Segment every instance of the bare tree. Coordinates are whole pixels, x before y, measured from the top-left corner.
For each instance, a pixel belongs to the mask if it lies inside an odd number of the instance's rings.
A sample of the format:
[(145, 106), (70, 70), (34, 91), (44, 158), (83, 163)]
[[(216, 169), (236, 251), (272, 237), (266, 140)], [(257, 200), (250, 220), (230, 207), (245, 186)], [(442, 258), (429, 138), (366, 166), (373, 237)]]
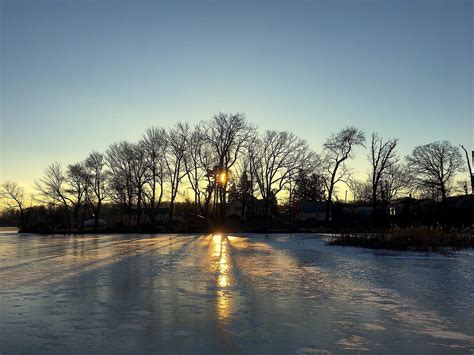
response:
[(106, 159), (109, 172), (109, 182), (113, 199), (117, 203), (121, 204), (122, 214), (125, 209), (128, 216), (128, 223), (131, 224), (131, 212), (134, 202), (134, 189), (132, 165), (133, 161), (133, 148), (132, 144), (125, 141), (112, 144), (108, 149), (106, 155)]
[(365, 136), (363, 132), (354, 127), (347, 127), (337, 133), (330, 136), (323, 145), (324, 149), (323, 155), (323, 159), (327, 175), (326, 180), (327, 195), (326, 216), (326, 222), (329, 221), (330, 215), (331, 213), (332, 201), (335, 185), (339, 182), (346, 182), (350, 175), (350, 171), (344, 163), (347, 160), (353, 158), (353, 148), (359, 146), (364, 146), (365, 140)]
[(313, 154), (305, 141), (288, 132), (266, 131), (263, 137), (253, 142), (254, 149), (251, 156), (253, 169), (260, 194), (265, 202), (266, 215), (268, 216), (270, 212), (270, 201), (277, 197), (278, 193), (284, 189), (289, 184), (291, 177), (300, 170), (307, 170)]
[(412, 180), (413, 180), (410, 169), (407, 167), (399, 163), (395, 163), (390, 165), (384, 172), (380, 181), (380, 186), (378, 194), (382, 202), (383, 207), (385, 210), (389, 203), (395, 199), (401, 196), (402, 193), (406, 193), (410, 192), (413, 186)]
[(438, 141), (424, 145), (415, 147), (411, 155), (406, 157), (407, 162), (413, 172), (414, 177), (418, 187), (432, 189), (440, 193), (443, 202), (445, 202), (449, 192), (449, 185), (456, 173), (462, 170), (464, 164), (459, 150), (448, 141)]
[(68, 230), (70, 231), (71, 227), (70, 217), (69, 202), (67, 194), (67, 179), (59, 163), (55, 162), (47, 168), (42, 179), (35, 183), (36, 189), (38, 190), (41, 202), (45, 203), (50, 202), (55, 205), (59, 205), (63, 207), (65, 212)]
[(398, 158), (395, 149), (397, 147), (398, 141), (396, 138), (385, 141), (374, 132), (371, 137), (370, 153), (368, 157), (371, 164), (372, 172), (371, 170), (372, 210), (373, 217), (375, 217), (377, 202), (377, 197), (379, 190), (379, 184), (386, 170), (398, 161)]
[(369, 178), (362, 180), (352, 178), (347, 181), (347, 183), (351, 191), (353, 196), (353, 200), (359, 203), (368, 203), (372, 198), (372, 190), (370, 180)]
[(75, 227), (78, 228), (79, 226), (79, 215), (81, 206), (85, 212), (85, 205), (87, 193), (89, 186), (90, 179), (85, 166), (84, 163), (75, 163), (77, 164), (68, 165), (67, 169), (66, 176), (68, 187), (66, 188), (67, 198), (72, 205), (73, 209), (73, 216)]
[[(469, 175), (471, 188), (471, 193), (474, 194), (474, 175), (472, 169), (471, 163), (470, 161), (468, 152), (466, 148), (462, 145), (460, 145), (463, 150), (465, 154), (467, 164), (468, 168)], [(473, 161), (474, 159), (474, 151), (470, 152), (472, 153)]]
[(185, 154), (190, 133), (190, 129), (188, 123), (178, 123), (175, 127), (168, 132), (167, 139), (167, 152), (165, 156), (165, 163), (167, 171), (167, 175), (170, 183), (170, 201), (169, 222), (172, 222), (174, 206), (179, 189), (180, 184), (183, 178), (186, 176), (187, 172), (185, 168)]
[[(108, 196), (110, 199), (111, 203), (118, 207), (120, 210), (120, 222), (123, 223), (123, 216), (125, 211), (128, 207), (127, 189), (126, 182), (126, 177), (121, 170), (109, 175), (108, 184)], [(130, 213), (128, 213), (129, 217), (129, 225), (130, 223)]]
[(190, 136), (184, 162), (186, 167), (187, 174), (190, 186), (194, 194), (194, 205), (196, 214), (198, 208), (207, 220), (209, 213), (209, 208), (213, 192), (214, 194), (215, 181), (213, 169), (217, 165), (216, 156), (212, 153), (212, 148), (206, 139), (205, 132), (205, 123), (201, 123), (200, 125), (196, 126)]
[[(147, 180), (146, 176), (148, 169), (146, 154), (144, 147), (143, 142), (132, 145), (132, 161), (131, 168), (134, 188), (136, 196), (136, 222), (138, 226), (141, 223), (142, 205), (145, 183), (146, 185)], [(146, 203), (144, 206), (146, 207)]]
[(249, 125), (246, 120), (245, 115), (241, 113), (229, 114), (218, 112), (209, 123), (209, 125), (205, 133), (207, 142), (209, 143), (216, 157), (217, 163), (215, 171), (218, 177), (215, 182), (218, 182), (221, 211), (221, 221), (224, 222), (225, 216), (225, 207), (229, 172), (243, 152), (245, 146), (255, 129)]
[(5, 204), (8, 208), (13, 209), (18, 209), (20, 214), (20, 226), (22, 230), (25, 225), (24, 211), (25, 195), (24, 188), (20, 186), (15, 182), (11, 181), (6, 181), (1, 184), (0, 188), (0, 198)]
[(90, 184), (92, 193), (87, 195), (94, 214), (94, 228), (97, 229), (99, 222), (102, 204), (107, 195), (107, 184), (108, 174), (106, 170), (106, 161), (105, 156), (101, 153), (93, 151), (87, 158), (85, 162), (85, 165), (88, 171), (90, 178)]
[(166, 176), (165, 157), (167, 146), (167, 136), (166, 131), (162, 128), (152, 127), (147, 130), (142, 140), (141, 146), (144, 148), (147, 169), (146, 184), (143, 189), (145, 199), (144, 203), (148, 206), (148, 214), (150, 219), (150, 223), (154, 224), (156, 216), (156, 210), (160, 207), (164, 191), (164, 184)]

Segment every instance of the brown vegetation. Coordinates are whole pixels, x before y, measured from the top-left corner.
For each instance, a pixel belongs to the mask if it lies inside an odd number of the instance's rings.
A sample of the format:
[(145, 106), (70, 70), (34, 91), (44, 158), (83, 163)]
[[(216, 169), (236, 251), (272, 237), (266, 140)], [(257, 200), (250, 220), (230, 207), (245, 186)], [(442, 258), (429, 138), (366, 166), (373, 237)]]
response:
[(361, 247), (375, 249), (404, 250), (434, 252), (444, 252), (474, 247), (474, 235), (472, 231), (446, 230), (439, 227), (413, 226), (415, 227), (393, 228), (387, 232), (379, 233), (352, 233), (338, 234), (331, 236), (327, 244), (331, 245), (350, 246)]

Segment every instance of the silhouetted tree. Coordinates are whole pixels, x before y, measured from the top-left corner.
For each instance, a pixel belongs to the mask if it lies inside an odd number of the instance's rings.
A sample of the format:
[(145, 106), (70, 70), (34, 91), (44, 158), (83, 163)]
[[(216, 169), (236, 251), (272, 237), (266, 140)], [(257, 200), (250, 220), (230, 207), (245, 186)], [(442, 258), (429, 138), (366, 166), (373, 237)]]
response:
[(190, 136), (184, 160), (186, 168), (189, 183), (194, 195), (194, 210), (196, 214), (198, 209), (207, 220), (209, 213), (209, 208), (215, 185), (214, 177), (212, 171), (217, 164), (217, 160), (208, 141), (206, 140), (205, 127), (206, 123), (202, 123), (195, 127)]
[[(474, 174), (472, 170), (471, 162), (470, 161), (468, 152), (466, 148), (462, 145), (460, 145), (463, 150), (465, 154), (468, 170), (470, 181), (471, 189), (471, 193), (474, 194)], [(474, 151), (472, 151), (472, 156), (474, 160)]]
[(185, 167), (185, 155), (190, 134), (190, 129), (188, 123), (178, 123), (175, 127), (168, 132), (167, 139), (167, 152), (165, 156), (165, 162), (170, 185), (170, 201), (169, 222), (172, 223), (174, 205), (181, 181), (187, 174)]
[(453, 146), (449, 141), (438, 141), (424, 145), (415, 147), (411, 155), (406, 157), (407, 162), (411, 169), (418, 187), (432, 189), (440, 193), (443, 202), (445, 202), (448, 195), (449, 184), (457, 172), (461, 171), (463, 164), (461, 155), (457, 147)]
[(278, 193), (284, 189), (289, 182), (292, 173), (296, 172), (300, 169), (305, 169), (311, 160), (312, 152), (305, 141), (288, 132), (266, 131), (262, 138), (256, 139), (253, 143), (254, 149), (252, 152), (252, 165), (260, 194), (265, 202), (266, 211), (266, 215), (269, 215), (272, 200), (277, 197)]
[(246, 144), (253, 133), (254, 129), (247, 122), (244, 114), (239, 113), (233, 114), (229, 114), (218, 112), (209, 123), (205, 133), (206, 139), (212, 148), (212, 152), (216, 157), (217, 165), (215, 171), (219, 177), (216, 181), (219, 188), (219, 192), (221, 211), (221, 221), (223, 222), (225, 218), (225, 209), (227, 189), (227, 176), (230, 170), (241, 155)]
[(90, 187), (90, 178), (84, 163), (75, 163), (77, 164), (68, 165), (66, 175), (68, 187), (66, 188), (67, 198), (72, 205), (73, 209), (73, 218), (75, 227), (78, 228), (79, 226), (79, 214), (82, 207), (85, 212), (85, 204), (86, 200), (87, 192)]
[(390, 139), (385, 141), (375, 133), (372, 133), (371, 140), (370, 153), (368, 157), (371, 164), (371, 169), (372, 211), (373, 216), (375, 217), (377, 202), (377, 197), (379, 193), (380, 183), (386, 170), (398, 161), (398, 158), (395, 150), (398, 143), (398, 139)]
[(40, 197), (40, 201), (46, 204), (51, 203), (54, 205), (61, 205), (64, 209), (68, 230), (71, 230), (70, 213), (67, 192), (67, 179), (59, 163), (57, 162), (52, 164), (45, 170), (44, 177), (34, 184), (35, 185)]
[(143, 192), (146, 199), (145, 203), (149, 206), (149, 217), (152, 224), (155, 222), (156, 214), (156, 210), (160, 207), (164, 192), (164, 185), (166, 176), (165, 157), (168, 141), (166, 131), (162, 128), (152, 127), (147, 130), (142, 140), (142, 146), (145, 152), (146, 165), (148, 174), (147, 173), (146, 185), (143, 189)]
[[(193, 190), (194, 200), (186, 198), (187, 203), (184, 209), (188, 215), (200, 213), (209, 221), (211, 216), (224, 222), (227, 199), (242, 201), (241, 217), (254, 210), (253, 204), (258, 197), (264, 199), (266, 216), (272, 215), (277, 199), (286, 201), (291, 224), (291, 208), (297, 200), (326, 200), (326, 220), (330, 219), (333, 199), (337, 198), (336, 187), (341, 181), (349, 185), (356, 200), (371, 202), (374, 211), (379, 202), (384, 211), (393, 199), (408, 191), (421, 195), (440, 196), (445, 201), (457, 172), (462, 170), (462, 157), (459, 149), (446, 142), (437, 142), (415, 148), (407, 158), (408, 168), (397, 163), (396, 148), (399, 144), (397, 139), (382, 140), (376, 133), (372, 134), (369, 156), (371, 170), (367, 181), (353, 181), (347, 162), (353, 158), (355, 147), (364, 146), (365, 137), (363, 132), (354, 127), (347, 127), (332, 135), (324, 142), (322, 155), (315, 154), (303, 140), (288, 132), (266, 131), (260, 136), (254, 127), (247, 122), (243, 114), (218, 113), (209, 121), (203, 122), (191, 129), (188, 124), (180, 123), (169, 130), (153, 127), (147, 130), (138, 143), (121, 142), (110, 145), (105, 155), (94, 151), (83, 163), (69, 165), (65, 174), (57, 162), (49, 166), (43, 178), (36, 183), (40, 201), (63, 208), (67, 226), (71, 229), (71, 213), (77, 228), (80, 220), (79, 214), (82, 209), (82, 222), (87, 211), (91, 211), (97, 228), (103, 204), (110, 201), (113, 207), (120, 206), (120, 216), (122, 223), (125, 210), (128, 214), (128, 223), (132, 224), (132, 213), (137, 225), (141, 223), (142, 210), (148, 215), (151, 223), (155, 223), (155, 215), (164, 198), (169, 198), (170, 206), (169, 221), (172, 221), (178, 195)], [(471, 163), (466, 149), (461, 146), (465, 153), (471, 178), (471, 190), (474, 184)], [(469, 186), (462, 181), (456, 192), (465, 193)], [(11, 206), (16, 206), (15, 200), (11, 199)], [(55, 219), (61, 214), (54, 213)]]
[(134, 202), (134, 193), (133, 170), (133, 145), (125, 141), (112, 144), (108, 149), (106, 153), (106, 159), (109, 172), (109, 182), (111, 189), (111, 196), (116, 203), (122, 204), (122, 210), (126, 209), (128, 216), (128, 223), (131, 224), (131, 212)]
[(325, 189), (324, 178), (316, 173), (312, 173), (308, 175), (304, 170), (300, 170), (297, 177), (295, 182), (294, 195), (294, 202), (307, 201), (323, 201), (325, 198)]
[(253, 186), (252, 181), (249, 175), (245, 169), (240, 176), (237, 186), (237, 191), (240, 196), (241, 202), (242, 200), (241, 218), (244, 218), (245, 215), (248, 207), (247, 206), (249, 202), (249, 200), (253, 200)]
[(25, 222), (24, 211), (25, 195), (24, 188), (20, 186), (15, 182), (11, 181), (6, 181), (1, 184), (0, 189), (0, 198), (5, 205), (10, 209), (18, 209), (20, 214), (20, 226), (23, 230)]
[(85, 160), (85, 166), (90, 177), (91, 193), (87, 195), (94, 215), (94, 228), (97, 229), (99, 222), (102, 205), (107, 195), (107, 185), (108, 173), (106, 169), (106, 161), (105, 156), (101, 153), (93, 151)]
[(367, 203), (371, 201), (372, 197), (372, 189), (370, 179), (368, 178), (364, 180), (360, 180), (351, 178), (347, 182), (348, 185), (351, 191), (353, 196), (353, 200), (358, 203)]
[(323, 161), (326, 168), (327, 176), (325, 180), (327, 191), (326, 221), (329, 221), (331, 211), (332, 201), (335, 185), (339, 182), (346, 182), (350, 175), (350, 171), (344, 163), (348, 159), (353, 158), (353, 149), (358, 146), (364, 146), (365, 140), (365, 136), (363, 132), (354, 127), (347, 127), (337, 133), (330, 136), (323, 145), (324, 149)]
[(387, 206), (403, 192), (410, 191), (413, 186), (413, 178), (410, 169), (403, 165), (399, 163), (395, 163), (390, 165), (384, 172), (380, 181), (380, 186), (378, 194), (381, 200), (384, 211), (386, 210)]
[(147, 177), (146, 176), (148, 169), (146, 158), (146, 153), (145, 148), (143, 142), (139, 142), (138, 144), (132, 144), (132, 162), (131, 167), (133, 184), (136, 197), (136, 223), (138, 226), (141, 222), (142, 206), (144, 192), (144, 188), (147, 181)]
[[(123, 223), (123, 215), (125, 211), (129, 208), (128, 205), (126, 179), (126, 177), (121, 170), (109, 175), (108, 186), (108, 195), (112, 204), (116, 205), (120, 210), (120, 222)], [(130, 223), (131, 214), (128, 214)]]

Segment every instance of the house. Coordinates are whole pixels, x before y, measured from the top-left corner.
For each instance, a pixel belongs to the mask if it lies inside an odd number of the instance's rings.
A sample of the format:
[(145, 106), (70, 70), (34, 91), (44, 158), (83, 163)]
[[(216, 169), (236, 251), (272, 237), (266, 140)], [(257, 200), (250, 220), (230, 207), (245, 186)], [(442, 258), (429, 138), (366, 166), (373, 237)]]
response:
[(317, 221), (325, 221), (326, 217), (326, 203), (321, 201), (301, 201), (299, 204), (298, 214), (297, 215), (299, 220), (302, 221), (314, 220)]
[(389, 212), (390, 216), (399, 216), (411, 214), (415, 213), (418, 209), (418, 202), (416, 199), (409, 197), (405, 197), (394, 200), (390, 203), (388, 207)]

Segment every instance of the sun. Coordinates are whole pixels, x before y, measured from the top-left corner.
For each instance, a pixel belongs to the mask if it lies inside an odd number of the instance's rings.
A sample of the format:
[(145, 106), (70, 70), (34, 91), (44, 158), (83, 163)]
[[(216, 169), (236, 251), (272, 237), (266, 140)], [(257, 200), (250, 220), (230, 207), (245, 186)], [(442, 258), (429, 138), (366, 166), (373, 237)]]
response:
[(221, 172), (218, 177), (219, 181), (221, 185), (225, 185), (227, 181), (228, 177), (226, 172), (224, 171), (225, 172)]

